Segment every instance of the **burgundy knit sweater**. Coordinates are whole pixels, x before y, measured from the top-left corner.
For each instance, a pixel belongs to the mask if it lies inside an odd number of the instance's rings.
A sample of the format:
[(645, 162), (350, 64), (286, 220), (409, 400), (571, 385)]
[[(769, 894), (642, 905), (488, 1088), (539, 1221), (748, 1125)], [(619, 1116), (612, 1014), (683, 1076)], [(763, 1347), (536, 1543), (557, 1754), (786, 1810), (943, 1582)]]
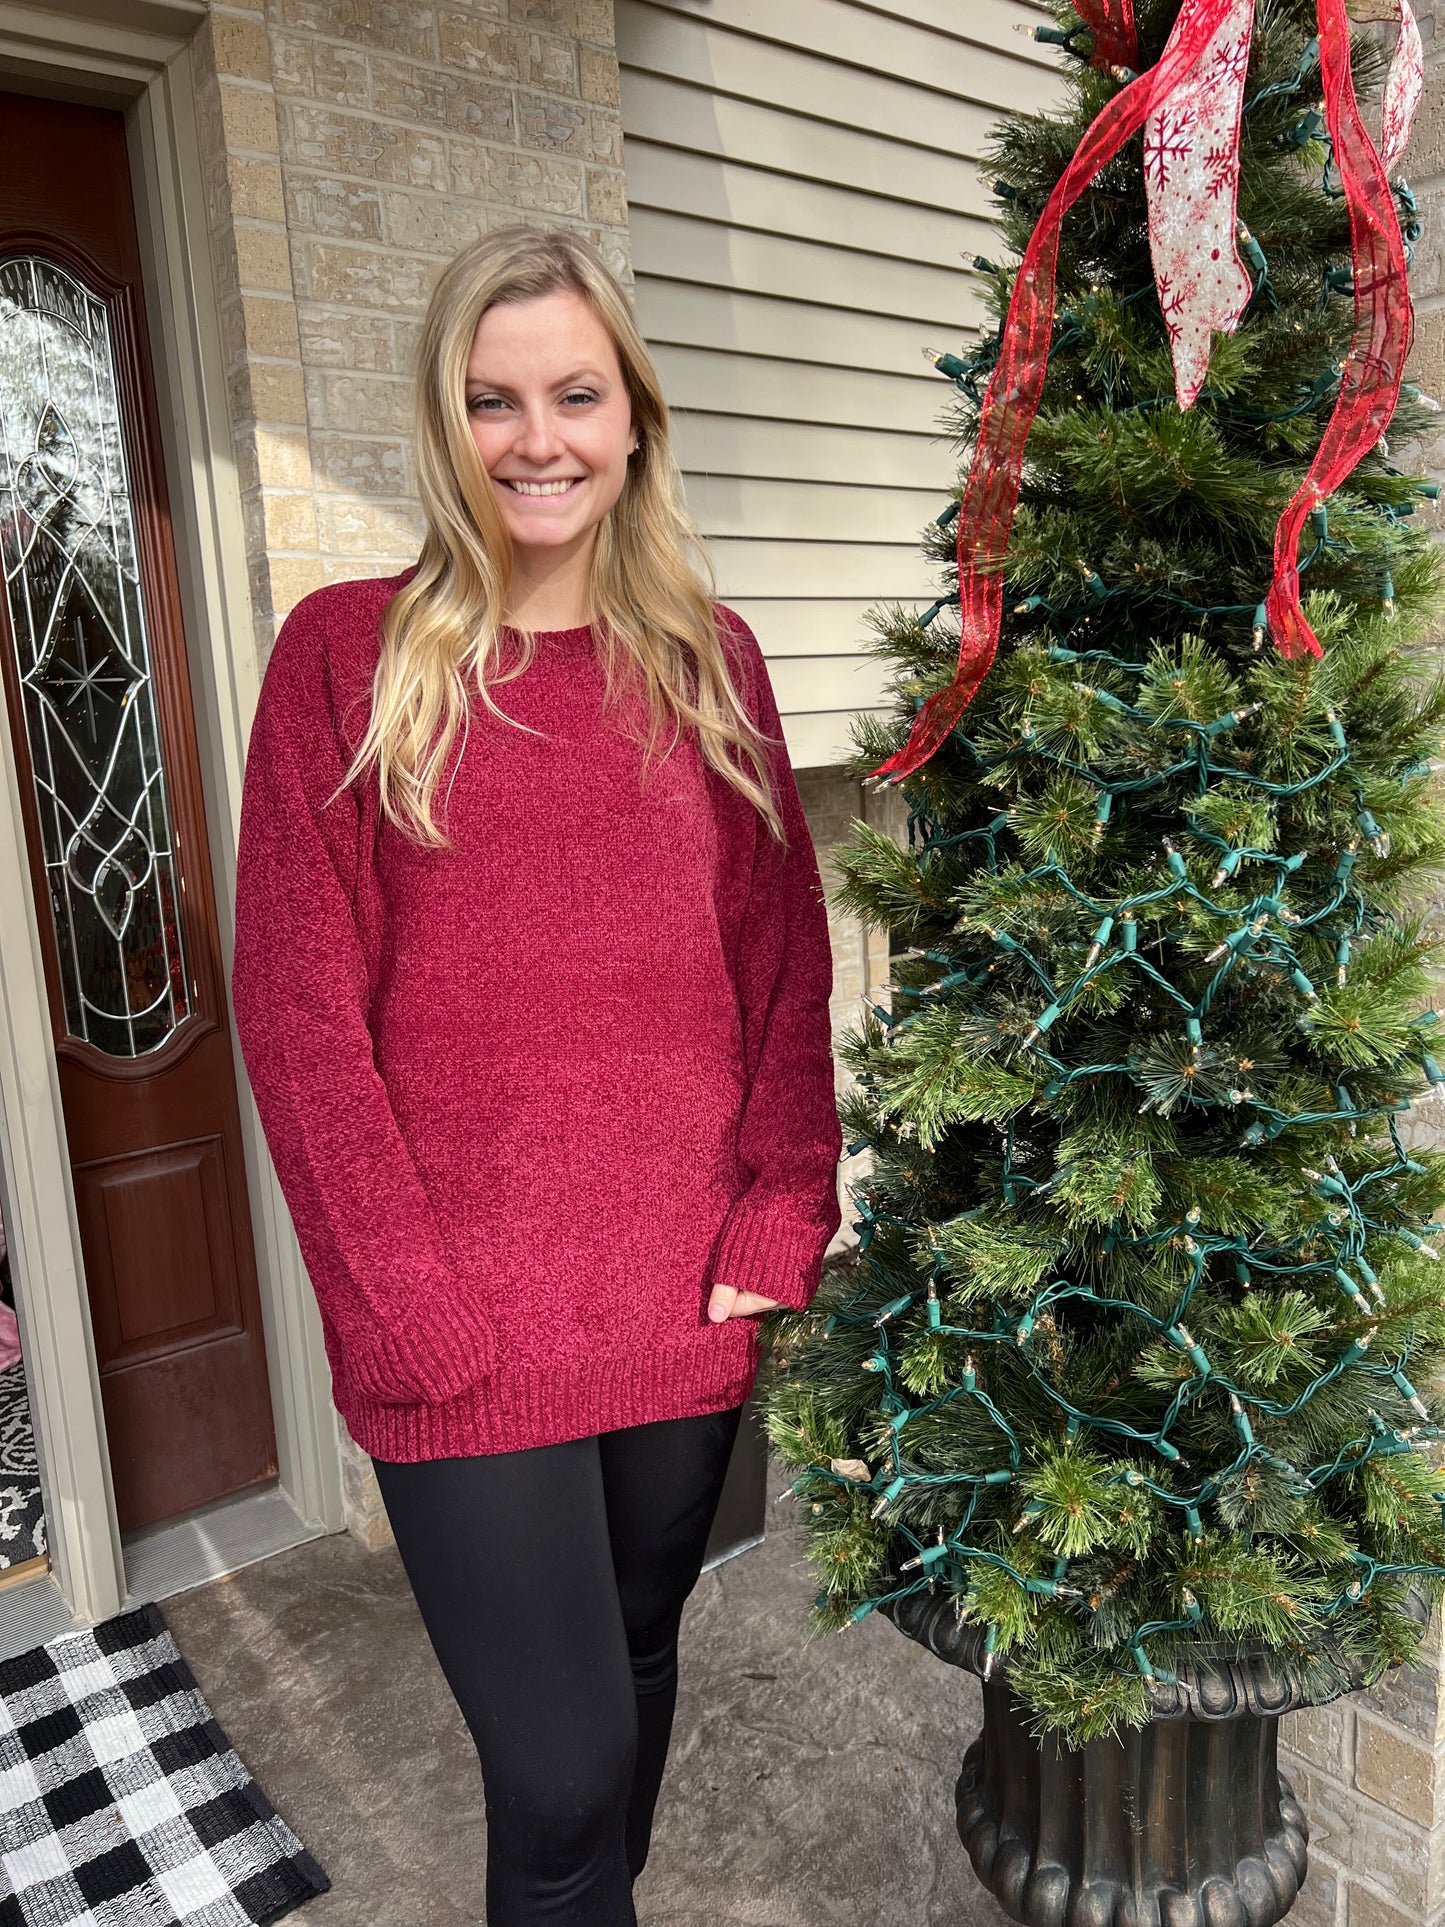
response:
[(529, 670), (494, 690), (500, 709), (538, 734), (497, 722), (474, 698), (467, 744), (452, 755), (437, 797), (452, 849), (422, 848), (380, 816), (375, 775), (332, 800), (369, 713), (382, 607), (404, 577), (338, 584), (309, 595), (286, 620), (267, 668), (247, 759), (238, 860), (234, 1005), (243, 1055), (320, 1310), (336, 1403), (357, 1443), (383, 1460), (410, 1461), (511, 1450), (741, 1403), (758, 1369), (757, 1320), (707, 1321), (709, 1288), (717, 1281), (802, 1307), (816, 1291), (823, 1252), (840, 1222), (835, 1173), (841, 1146), (830, 1045), (831, 955), (819, 874), (760, 649), (745, 622), (719, 606), (719, 629), (741, 700), (770, 737), (773, 789), (789, 836), (786, 856), (756, 810), (704, 762), (689, 734), (642, 780), (643, 750), (602, 713), (603, 676), (590, 629), (544, 632)]

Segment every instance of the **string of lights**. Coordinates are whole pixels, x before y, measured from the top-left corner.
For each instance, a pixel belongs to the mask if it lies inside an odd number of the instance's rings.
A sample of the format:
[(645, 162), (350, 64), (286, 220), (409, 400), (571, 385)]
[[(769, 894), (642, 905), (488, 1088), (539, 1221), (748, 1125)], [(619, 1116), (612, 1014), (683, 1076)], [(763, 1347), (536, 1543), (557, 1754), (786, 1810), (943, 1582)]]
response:
[[(1367, 1238), (1392, 1236), (1432, 1260), (1439, 1255), (1416, 1231), (1370, 1217), (1360, 1196), (1368, 1185), (1423, 1166), (1407, 1156), (1395, 1120), (1408, 1105), (1356, 1106), (1341, 1085), (1339, 1105), (1329, 1112), (1285, 1113), (1236, 1085), (1220, 1096), (1190, 1093), (1195, 1105), (1232, 1107), (1252, 1115), (1239, 1144), (1251, 1149), (1297, 1126), (1339, 1121), (1358, 1129), (1385, 1123), (1395, 1155), (1351, 1184), (1332, 1157), (1324, 1171), (1301, 1172), (1331, 1211), (1307, 1242), (1331, 1246), (1323, 1258), (1198, 1231), (1197, 1219), (1132, 1238), (1116, 1227), (1105, 1246), (1142, 1249), (1179, 1239), (1191, 1261), (1191, 1276), (1168, 1316), (1057, 1278), (984, 1330), (945, 1322), (938, 1287), (947, 1262), (937, 1255), (926, 1283), (879, 1309), (833, 1311), (827, 1324), (871, 1323), (879, 1338), (863, 1369), (880, 1375), (891, 1456), (865, 1483), (880, 1517), (910, 1485), (951, 1483), (983, 1489), (1016, 1481), (1021, 1461), (1019, 1437), (980, 1384), (970, 1355), (957, 1384), (936, 1398), (911, 1404), (896, 1382), (889, 1326), (920, 1302), (926, 1305), (928, 1328), (978, 1347), (1009, 1346), (1021, 1354), (1038, 1388), (1066, 1414), (1070, 1437), (1087, 1430), (1121, 1438), (1176, 1466), (1181, 1456), (1168, 1435), (1184, 1408), (1209, 1395), (1223, 1399), (1239, 1443), (1238, 1456), (1196, 1487), (1178, 1491), (1132, 1467), (1113, 1476), (1180, 1510), (1192, 1536), (1202, 1538), (1201, 1509), (1252, 1462), (1274, 1457), (1256, 1436), (1251, 1414), (1288, 1418), (1352, 1367), (1390, 1381), (1420, 1418), (1405, 1430), (1379, 1425), (1353, 1452), (1308, 1473), (1307, 1489), (1440, 1433), (1407, 1373), (1409, 1347), (1387, 1362), (1368, 1361), (1373, 1326), (1387, 1299), (1364, 1255)], [(1222, 885), (1249, 862), (1274, 871), (1271, 885), (1238, 904), (1224, 904), (1193, 882), (1181, 850), (1165, 842), (1165, 877), (1156, 888), (1107, 902), (1078, 887), (1060, 864), (1039, 865), (1019, 878), (1023, 885), (1052, 879), (1096, 922), (1083, 970), (1060, 989), (1024, 944), (996, 927), (987, 926), (988, 954), (962, 967), (951, 952), (927, 953), (950, 971), (928, 990), (911, 992), (911, 1011), (874, 1010), (890, 1035), (918, 1021), (924, 1008), (968, 985), (992, 985), (1002, 966), (1022, 967), (1051, 994), (1024, 1040), (1040, 1066), (1037, 1097), (1048, 1103), (1072, 1080), (1134, 1076), (1127, 1062), (1069, 1067), (1041, 1042), (1097, 978), (1113, 970), (1140, 970), (1180, 1008), (1189, 1058), (1198, 1063), (1210, 1008), (1233, 974), (1263, 965), (1285, 974), (1303, 999), (1302, 1025), (1318, 995), (1301, 965), (1292, 934), (1344, 915), (1336, 949), (1341, 982), (1348, 972), (1350, 942), (1362, 930), (1366, 904), (1351, 881), (1358, 844), (1341, 852), (1328, 896), (1309, 910), (1292, 910), (1283, 893), (1306, 855), (1232, 848), (1184, 812), (1192, 831), (1221, 855), (1213, 882)], [(1230, 1259), (1245, 1291), (1255, 1277), (1331, 1277), (1337, 1284), (1358, 1329), (1290, 1403), (1270, 1400), (1219, 1371), (1188, 1331), (1189, 1306), (1214, 1254)], [(1028, 1351), (1030, 1337), (1048, 1312), (1070, 1300), (1135, 1320), (1173, 1346), (1192, 1367), (1155, 1429), (1145, 1431), (1070, 1403)], [(1215, 753), (1251, 712), (1233, 710), (1203, 725), (1180, 716), (1156, 721), (1105, 689), (1080, 685), (1096, 701), (1140, 726), (1184, 734), (1187, 749), (1155, 772), (1115, 783), (1040, 744), (1026, 722), (1016, 746), (993, 760), (967, 744), (985, 770), (1024, 756), (1042, 758), (1097, 786), (1101, 830), (1119, 801), (1188, 778), (1201, 796), (1216, 779), (1253, 786), (1278, 799), (1318, 787), (1345, 770), (1350, 754), (1342, 725), (1328, 716), (1334, 756), (1292, 785), (1269, 782)], [(944, 1582), (966, 1592), (968, 1561), (981, 1561), (1005, 1571), (1025, 1592), (1089, 1605), (1061, 1560), (1047, 1580), (1021, 1572), (995, 1553), (966, 1541), (978, 1499), (974, 1494), (954, 1529), (926, 1545), (901, 1522), (919, 1578), (857, 1606), (855, 1620), (916, 1588)], [(1004, 1464), (943, 1475), (914, 1472), (905, 1463), (907, 1425), (952, 1400), (977, 1400), (999, 1432)], [(1224, 934), (1205, 960), (1220, 966), (1194, 998), (1150, 963), (1139, 950), (1140, 915), (1184, 897), (1220, 923)], [(989, 868), (997, 868), (996, 838), (1009, 826), (1007, 811), (979, 829), (942, 836), (917, 808), (910, 820), (910, 843), (921, 853), (977, 837), (986, 844)], [(1356, 1601), (1381, 1575), (1443, 1570), (1382, 1562), (1352, 1551), (1358, 1571), (1323, 1610), (1327, 1616)], [(1141, 1625), (1126, 1644), (1142, 1675), (1156, 1677), (1145, 1643), (1152, 1635), (1196, 1623), (1197, 1610), (1185, 1621)], [(1429, 1010), (1418, 1019), (1421, 1067), (1431, 1086), (1445, 1086), (1445, 1073), (1424, 1044), (1440, 1019)], [(1073, 665), (1090, 659), (1137, 673), (1146, 666), (1054, 645), (1048, 659)], [(825, 1467), (810, 1467), (793, 1485), (801, 1493), (818, 1476), (847, 1487), (858, 1483)], [(1361, 835), (1381, 854), (1388, 845), (1364, 806), (1356, 812)], [(856, 1227), (866, 1257), (879, 1218), (864, 1201)], [(1043, 1186), (1005, 1167), (1013, 1194)]]

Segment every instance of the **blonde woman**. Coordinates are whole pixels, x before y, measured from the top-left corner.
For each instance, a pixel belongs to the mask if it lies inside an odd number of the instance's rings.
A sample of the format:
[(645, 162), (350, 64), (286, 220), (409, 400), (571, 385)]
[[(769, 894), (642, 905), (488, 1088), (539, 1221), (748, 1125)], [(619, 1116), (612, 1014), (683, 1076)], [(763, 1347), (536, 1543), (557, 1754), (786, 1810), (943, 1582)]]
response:
[(681, 1609), (697, 1578), (729, 1451), (758, 1366), (758, 1313), (809, 1302), (840, 1213), (828, 1005), (832, 966), (818, 870), (758, 644), (742, 618), (712, 600), (668, 441), (668, 409), (624, 292), (591, 245), (571, 234), (507, 227), (463, 251), (439, 277), (419, 354), (416, 454), (426, 532), (418, 564), (392, 579), (343, 582), (309, 595), (286, 620), (268, 665), (249, 753), (240, 839), (234, 997), (244, 1056), (320, 1309), (338, 1409), (375, 1466), (403, 1561), (437, 1657), (477, 1745), (486, 1799), (489, 1927), (630, 1927), (672, 1725)]

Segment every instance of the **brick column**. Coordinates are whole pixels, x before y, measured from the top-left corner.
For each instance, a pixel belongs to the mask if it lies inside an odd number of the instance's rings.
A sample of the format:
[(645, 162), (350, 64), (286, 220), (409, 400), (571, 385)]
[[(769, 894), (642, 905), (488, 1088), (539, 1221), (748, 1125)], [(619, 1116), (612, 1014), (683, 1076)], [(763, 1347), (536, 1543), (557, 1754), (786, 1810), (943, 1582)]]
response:
[[(818, 768), (799, 772), (799, 789), (818, 856), (825, 894), (830, 897), (839, 880), (831, 852), (848, 841), (853, 818), (901, 842), (906, 835), (906, 807), (900, 793), (888, 788), (868, 790), (837, 768)], [(856, 1023), (864, 1006), (885, 995), (891, 966), (888, 931), (869, 928), (853, 914), (830, 909), (830, 936), (835, 965), (830, 1006), (834, 1036)], [(860, 1180), (872, 1166), (872, 1153), (865, 1149), (850, 1159), (844, 1151), (838, 1179), (843, 1187)], [(843, 1193), (843, 1220), (834, 1248), (855, 1243), (851, 1222), (854, 1213)], [(840, 1061), (836, 1067), (839, 1096), (852, 1084), (852, 1074)]]
[(609, 0), (471, 0), (469, 4), (364, 4), (362, 0), (270, 0), (267, 7), (281, 166), (312, 461), (317, 580), (395, 571), (414, 558), (420, 533), (410, 442), (412, 371), (419, 322), (436, 273), (459, 246), (498, 226), (521, 220), (584, 231), (630, 281), (617, 66)]
[(1281, 1723), (1282, 1764), (1304, 1806), (1311, 1829), (1309, 1876), (1289, 1923), (1296, 1927), (1438, 1927), (1445, 1918), (1445, 1703), (1442, 1699), (1442, 1664), (1437, 1617), (1427, 1638), (1422, 1664), (1393, 1675), (1376, 1690), (1291, 1716)]
[(258, 651), (266, 651), (281, 615), (320, 580), (307, 417), (268, 34), (260, 6), (215, 6), (190, 47), (196, 85), (198, 124), (235, 457), (245, 518), (248, 567)]

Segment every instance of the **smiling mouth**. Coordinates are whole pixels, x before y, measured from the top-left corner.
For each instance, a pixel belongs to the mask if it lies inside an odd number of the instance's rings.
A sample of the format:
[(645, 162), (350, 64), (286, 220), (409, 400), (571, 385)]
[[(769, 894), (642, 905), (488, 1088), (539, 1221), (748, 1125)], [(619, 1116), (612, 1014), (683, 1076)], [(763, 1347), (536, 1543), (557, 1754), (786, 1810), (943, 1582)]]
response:
[(573, 477), (543, 483), (525, 482), (503, 477), (504, 485), (526, 499), (541, 499), (558, 498), (568, 495), (587, 478)]

